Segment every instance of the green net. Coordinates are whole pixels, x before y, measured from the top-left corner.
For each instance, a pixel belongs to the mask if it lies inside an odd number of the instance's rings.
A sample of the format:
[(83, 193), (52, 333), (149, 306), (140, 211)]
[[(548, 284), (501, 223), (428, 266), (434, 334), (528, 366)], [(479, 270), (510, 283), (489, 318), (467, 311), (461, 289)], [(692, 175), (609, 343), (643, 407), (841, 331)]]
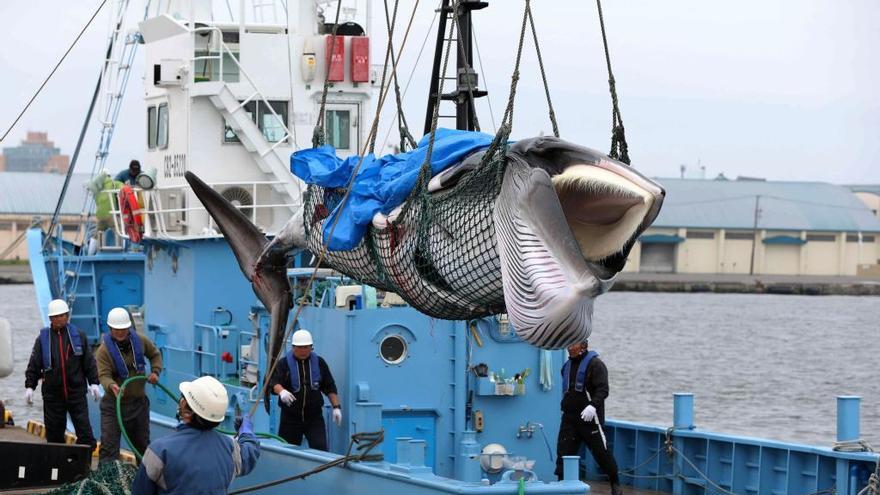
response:
[[(499, 256), (496, 247), (493, 213), (496, 199), (502, 184), (505, 161), (503, 154), (481, 164), (461, 177), (454, 186), (432, 193), (428, 192), (429, 177), (422, 176), (396, 218), (381, 229), (372, 225), (357, 247), (347, 251), (329, 251), (325, 253), (324, 263), (352, 278), (381, 290), (397, 293), (409, 304), (429, 316), (444, 319), (468, 319), (505, 312)], [(315, 254), (323, 251), (322, 231), (333, 227), (325, 220), (344, 197), (344, 190), (309, 185), (305, 197), (305, 224), (310, 248)]]
[(100, 464), (98, 471), (94, 471), (86, 478), (77, 482), (65, 485), (45, 493), (45, 495), (65, 495), (69, 494), (84, 495), (131, 495), (131, 487), (137, 471), (135, 466), (117, 461)]

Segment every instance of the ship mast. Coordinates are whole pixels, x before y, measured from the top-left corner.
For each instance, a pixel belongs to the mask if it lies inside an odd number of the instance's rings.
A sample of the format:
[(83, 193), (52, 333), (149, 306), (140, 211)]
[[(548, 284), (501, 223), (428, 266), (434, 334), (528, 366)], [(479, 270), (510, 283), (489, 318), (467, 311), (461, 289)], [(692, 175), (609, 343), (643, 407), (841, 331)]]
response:
[[(474, 100), (487, 95), (487, 91), (478, 89), (478, 75), (473, 67), (472, 11), (488, 7), (488, 2), (476, 0), (459, 0), (456, 37), (451, 40), (446, 40), (447, 23), (455, 13), (452, 0), (443, 0), (440, 10), (440, 14), (426, 115), (424, 133), (431, 132), (434, 109), (442, 100), (454, 101), (456, 108), (456, 128), (460, 130), (478, 130)], [(456, 87), (452, 92), (438, 95), (441, 77), (447, 77), (440, 74), (444, 42), (449, 41), (457, 45), (456, 70)]]

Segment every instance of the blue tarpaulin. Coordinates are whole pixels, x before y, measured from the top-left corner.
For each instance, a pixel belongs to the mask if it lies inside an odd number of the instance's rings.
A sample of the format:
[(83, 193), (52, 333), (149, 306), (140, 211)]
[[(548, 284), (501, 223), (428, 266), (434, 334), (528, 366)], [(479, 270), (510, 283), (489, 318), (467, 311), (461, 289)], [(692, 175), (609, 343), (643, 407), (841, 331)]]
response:
[[(406, 200), (417, 181), (420, 168), (425, 161), (430, 135), (421, 138), (416, 149), (409, 152), (377, 158), (372, 154), (366, 155), (355, 179), (348, 200), (341, 210), (338, 206), (330, 215), (325, 224), (328, 228), (324, 233), (324, 244), (333, 251), (354, 249), (364, 235), (375, 213), (380, 212), (386, 215)], [(351, 156), (343, 160), (336, 156), (335, 150), (331, 145), (297, 151), (291, 155), (291, 172), (307, 183), (329, 188), (339, 188), (346, 187), (356, 166), (360, 160), (360, 156)], [(484, 133), (437, 128), (431, 159), (432, 176), (461, 161), (473, 152), (489, 147), (494, 137)], [(332, 238), (329, 238), (329, 226), (335, 221), (336, 216), (341, 216)]]

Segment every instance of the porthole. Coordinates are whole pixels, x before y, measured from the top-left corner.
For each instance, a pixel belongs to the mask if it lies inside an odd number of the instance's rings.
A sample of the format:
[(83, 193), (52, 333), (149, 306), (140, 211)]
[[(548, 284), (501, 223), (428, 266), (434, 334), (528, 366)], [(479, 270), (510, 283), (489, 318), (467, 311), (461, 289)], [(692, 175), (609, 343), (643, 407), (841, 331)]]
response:
[(381, 340), (380, 347), (380, 356), (387, 364), (399, 364), (407, 357), (407, 344), (403, 337), (399, 335), (388, 335)]

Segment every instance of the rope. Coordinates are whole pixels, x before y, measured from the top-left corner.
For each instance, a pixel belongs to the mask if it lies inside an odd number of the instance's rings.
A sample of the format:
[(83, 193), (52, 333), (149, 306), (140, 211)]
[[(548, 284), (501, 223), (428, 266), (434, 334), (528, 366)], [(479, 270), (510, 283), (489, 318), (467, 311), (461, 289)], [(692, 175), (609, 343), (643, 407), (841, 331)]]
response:
[(869, 443), (861, 439), (855, 439), (857, 440), (843, 441), (835, 441), (833, 444), (832, 450), (843, 452), (874, 452), (874, 450)]
[[(422, 43), (418, 54), (403, 90), (403, 96), (406, 96), (414, 75), (418, 67), (428, 40), (430, 36), (433, 25), (436, 21), (441, 7), (434, 10), (434, 15), (426, 31), (426, 35)], [(390, 123), (385, 133), (385, 136), (383, 140), (383, 148), (386, 145), (390, 135), (393, 123)]]
[(549, 111), (549, 115), (553, 129), (554, 136), (558, 138), (559, 136), (559, 132), (556, 118), (551, 99), (548, 83), (544, 66), (538, 38), (531, 8), (527, 5), (527, 13), (532, 32), (540, 70), (548, 106)]
[[(393, 66), (392, 73), (392, 77), (395, 93), (398, 125), (400, 137), (400, 151), (405, 151), (405, 145), (408, 144), (414, 149), (417, 144), (409, 131), (404, 112), (402, 109), (402, 101), (400, 88), (396, 68), (397, 63), (393, 47), (393, 33), (396, 22), (399, 3), (399, 0), (395, 0), (393, 13), (390, 19), (388, 13), (388, 5), (387, 0), (384, 0), (384, 8), (388, 37), (388, 41), (380, 86), (383, 89), (385, 85), (389, 59), (390, 58)], [(374, 131), (368, 149), (370, 153), (374, 152), (375, 144), (378, 133)]]
[(325, 143), (326, 139), (324, 128), (324, 122), (326, 102), (330, 83), (329, 76), (330, 68), (335, 52), (337, 34), (341, 9), (341, 4), (342, 0), (337, 0), (336, 12), (333, 29), (331, 37), (331, 46), (329, 59), (327, 61), (327, 72), (324, 83), (318, 117), (313, 133), (312, 142), (313, 147), (317, 148)]
[[(353, 182), (357, 176), (366, 156), (366, 146), (361, 150), (360, 157), (353, 171), (339, 204), (341, 209), (346, 203), (351, 191)], [(317, 276), (319, 268), (328, 252), (325, 245), (318, 253), (314, 269), (302, 292), (307, 294)], [(389, 88), (382, 88), (374, 119), (367, 137), (367, 142), (376, 131), (382, 108)], [(287, 340), (298, 322), (299, 317), (305, 305), (305, 298), (301, 298), (297, 304), (297, 308), (282, 340)], [(271, 377), (281, 358), (281, 354), (275, 356), (275, 361), (265, 375), (263, 386), (258, 397), (264, 397)], [(420, 1), (416, 0), (413, 10), (398, 53), (402, 52), (406, 44), (411, 27)], [(337, 216), (331, 226), (328, 238), (332, 238), (341, 216)], [(251, 406), (250, 415), (254, 414), (259, 401)], [(316, 136), (320, 126), (316, 126), (315, 130)]]
[[(122, 397), (125, 389), (130, 383), (147, 379), (146, 375), (136, 375), (125, 380), (121, 386), (116, 398), (116, 412), (117, 422), (121, 432), (133, 452), (139, 460), (143, 458), (143, 454), (137, 450), (130, 438), (123, 423), (121, 405)], [(265, 432), (254, 433), (256, 437), (274, 439), (286, 444), (286, 440), (276, 435)], [(155, 385), (168, 395), (171, 399), (176, 401), (180, 399), (172, 391), (162, 384), (157, 382)], [(214, 428), (217, 432), (228, 435), (236, 435), (236, 432), (219, 428)]]
[(612, 97), (612, 135), (611, 148), (609, 156), (629, 165), (631, 162), (628, 153), (628, 147), (625, 136), (625, 130), (620, 112), (616, 88), (616, 83), (612, 71), (609, 50), (601, 4), (601, 0), (596, 0), (605, 55), (608, 74), (609, 89)]
[(108, 0), (103, 0), (91, 17), (83, 27), (77, 36), (62, 56), (34, 94), (10, 126), (0, 138), (0, 143), (4, 140), (19, 121), (47, 84), (57, 70), (80, 39), (86, 30), (92, 23)]
[[(235, 490), (229, 492), (229, 495), (234, 495), (251, 492), (279, 485), (288, 482), (302, 479), (336, 466), (346, 467), (349, 461), (380, 461), (384, 458), (382, 454), (370, 454), (370, 452), (382, 442), (384, 438), (384, 430), (380, 430), (375, 432), (363, 432), (352, 435), (348, 447), (346, 455), (320, 465), (308, 471), (296, 475)], [(356, 444), (358, 453), (351, 454), (352, 448)]]

